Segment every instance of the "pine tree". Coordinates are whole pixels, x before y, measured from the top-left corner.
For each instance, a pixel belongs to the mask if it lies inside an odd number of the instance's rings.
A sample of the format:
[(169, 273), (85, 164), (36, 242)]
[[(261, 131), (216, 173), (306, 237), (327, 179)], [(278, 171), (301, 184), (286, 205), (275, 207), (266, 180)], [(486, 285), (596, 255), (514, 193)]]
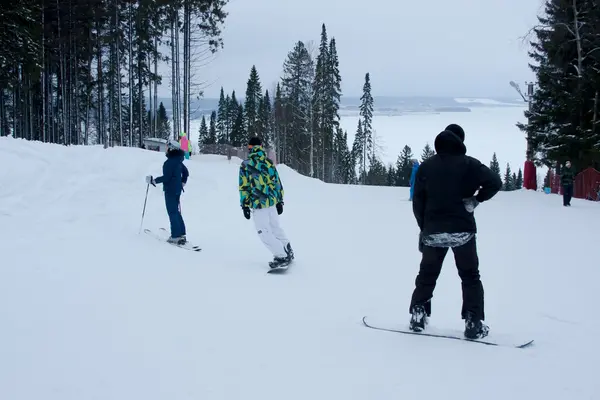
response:
[(526, 111), (527, 124), (516, 124), (519, 128), (527, 134), (531, 149), (527, 156), (536, 159), (538, 163), (551, 167), (558, 161), (574, 160), (581, 165), (599, 166), (600, 158), (600, 131), (597, 126), (600, 109), (600, 79), (597, 72), (600, 68), (600, 59), (597, 54), (597, 50), (600, 45), (600, 10), (596, 2), (588, 0), (570, 1), (546, 0), (544, 16), (538, 17), (539, 24), (533, 29), (534, 39), (531, 43), (533, 49), (529, 54), (534, 61), (530, 66), (537, 79), (537, 87), (535, 93), (529, 98), (530, 110)]
[(386, 184), (388, 185), (386, 186), (396, 186), (397, 174), (397, 172), (392, 164), (389, 164), (387, 170), (388, 171)]
[(387, 186), (388, 172), (385, 166), (381, 161), (376, 158), (373, 158), (369, 170), (366, 177), (366, 184), (368, 185), (383, 186)]
[(312, 86), (314, 71), (314, 63), (304, 43), (299, 41), (288, 55), (283, 67), (283, 76), (281, 82), (281, 94), (284, 101), (284, 110), (283, 143), (279, 160), (304, 175), (310, 175), (312, 171), (311, 157), (310, 134), (312, 130)]
[[(340, 170), (338, 183), (347, 184), (357, 184), (356, 175), (356, 163), (355, 158), (353, 154), (350, 150), (348, 146), (348, 139), (347, 132), (344, 131), (343, 136), (339, 143), (339, 152), (338, 157), (340, 161), (339, 170)], [(338, 127), (338, 132), (342, 129)]]
[(328, 95), (328, 89), (330, 84), (329, 65), (329, 53), (327, 32), (325, 24), (322, 24), (319, 51), (316, 59), (316, 63), (312, 85), (312, 118), (311, 153), (314, 158), (311, 158), (312, 166), (316, 175), (325, 181), (326, 171), (330, 169), (330, 156), (333, 150), (333, 138), (334, 132), (332, 122), (327, 112), (328, 104), (329, 100)]
[(268, 148), (272, 147), (273, 139), (273, 112), (268, 90), (265, 93), (264, 97), (260, 99), (258, 110), (258, 129), (257, 134), (261, 139), (265, 147)]
[(228, 133), (226, 130), (226, 125), (228, 117), (228, 103), (225, 96), (223, 87), (221, 87), (220, 92), (220, 96), (218, 104), (217, 116), (216, 129), (217, 129), (218, 143), (228, 143)]
[(363, 168), (366, 169), (366, 160), (370, 159), (372, 163), (376, 158), (373, 143), (373, 130), (372, 126), (373, 110), (373, 98), (371, 94), (371, 86), (369, 73), (366, 73), (363, 88), (363, 93), (361, 97), (360, 114), (363, 122), (362, 127), (362, 132), (364, 137), (363, 150)]
[(206, 120), (204, 115), (203, 114), (201, 121), (201, 123), (199, 129), (199, 134), (198, 145), (200, 149), (206, 144), (213, 144), (210, 141), (208, 127), (206, 123)]
[(235, 97), (235, 93), (232, 97), (231, 111), (234, 115), (231, 133), (231, 145), (234, 147), (243, 147), (247, 142), (246, 138), (247, 138), (245, 119), (244, 108), (242, 104), (237, 103), (233, 103)]
[(427, 143), (423, 150), (421, 157), (421, 162), (422, 162), (435, 155), (435, 152), (428, 143)]
[(357, 130), (355, 136), (353, 144), (352, 153), (354, 159), (358, 165), (359, 170), (358, 172), (359, 176), (363, 176), (366, 172), (366, 153), (365, 149), (366, 147), (365, 142), (365, 138), (362, 126), (362, 122), (360, 117), (357, 124)]
[(493, 154), (492, 160), (490, 164), (490, 168), (492, 172), (496, 174), (500, 179), (502, 179), (500, 165), (497, 158), (495, 151)]
[(235, 98), (235, 91), (233, 92), (234, 98), (233, 100), (228, 93), (225, 97), (223, 104), (223, 110), (218, 110), (218, 118), (222, 118), (223, 129), (219, 136), (219, 143), (227, 144), (231, 145), (232, 138), (231, 137), (231, 132), (234, 120), (236, 116), (237, 106), (237, 102)]
[(169, 119), (165, 108), (162, 102), (161, 102), (158, 108), (157, 114), (156, 119), (157, 117), (157, 131), (156, 136), (159, 138), (166, 139), (170, 138), (171, 130)]
[(515, 185), (515, 189), (519, 190), (522, 189), (523, 185), (523, 176), (521, 168), (519, 168), (518, 173), (516, 177)]
[(256, 67), (253, 65), (250, 72), (250, 76), (247, 82), (246, 96), (244, 105), (246, 125), (246, 130), (248, 137), (248, 139), (253, 136), (258, 136), (260, 133), (260, 118), (259, 109), (261, 101), (263, 100), (262, 89), (260, 81)]
[(273, 116), (272, 120), (273, 124), (273, 140), (277, 159), (281, 161), (282, 152), (285, 147), (285, 138), (284, 134), (286, 125), (286, 120), (284, 100), (282, 96), (280, 83), (277, 83), (273, 107)]
[(397, 160), (396, 167), (397, 175), (396, 186), (406, 187), (410, 187), (410, 177), (412, 173), (414, 154), (413, 156), (412, 150), (409, 145), (405, 145), (402, 151)]
[(509, 164), (507, 164), (506, 171), (504, 177), (504, 181), (503, 190), (506, 191), (510, 191), (514, 190), (515, 187), (512, 174), (511, 169)]
[(547, 172), (544, 179), (544, 187), (551, 187), (552, 177), (552, 170), (550, 167), (547, 171)]

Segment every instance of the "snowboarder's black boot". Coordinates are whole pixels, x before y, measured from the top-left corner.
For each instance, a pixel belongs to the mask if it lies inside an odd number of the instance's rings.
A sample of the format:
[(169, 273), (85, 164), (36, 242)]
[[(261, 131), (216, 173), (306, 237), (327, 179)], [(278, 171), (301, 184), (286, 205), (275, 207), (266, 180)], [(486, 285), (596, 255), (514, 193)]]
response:
[(272, 270), (273, 269), (285, 266), (289, 264), (290, 262), (289, 258), (275, 257), (273, 261), (269, 262), (269, 266)]
[(489, 332), (489, 327), (480, 320), (475, 318), (473, 314), (469, 312), (466, 317), (465, 322), (465, 327), (464, 336), (468, 339), (479, 339), (483, 338), (487, 336)]
[(420, 332), (424, 330), (427, 322), (427, 318), (424, 306), (420, 305), (415, 305), (412, 309), (412, 314), (409, 326), (409, 329), (415, 332)]
[(294, 259), (294, 254), (290, 244), (289, 242), (285, 247), (285, 251), (287, 255), (287, 259), (290, 261)]

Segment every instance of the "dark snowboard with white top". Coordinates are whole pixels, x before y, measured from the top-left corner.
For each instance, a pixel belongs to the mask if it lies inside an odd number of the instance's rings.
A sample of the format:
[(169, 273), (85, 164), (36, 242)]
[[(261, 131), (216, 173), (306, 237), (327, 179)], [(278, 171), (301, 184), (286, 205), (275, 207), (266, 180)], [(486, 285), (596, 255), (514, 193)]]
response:
[(406, 329), (386, 327), (378, 324), (371, 324), (367, 322), (367, 318), (365, 315), (362, 320), (362, 321), (365, 326), (372, 329), (405, 334), (416, 335), (457, 340), (472, 342), (493, 346), (505, 347), (524, 348), (531, 346), (535, 340), (529, 340), (522, 342), (514, 343), (510, 340), (493, 340), (488, 337), (484, 340), (480, 339), (471, 339), (467, 338), (462, 335), (449, 331), (437, 331), (440, 333), (426, 332), (427, 331), (416, 332), (408, 329), (408, 326)]

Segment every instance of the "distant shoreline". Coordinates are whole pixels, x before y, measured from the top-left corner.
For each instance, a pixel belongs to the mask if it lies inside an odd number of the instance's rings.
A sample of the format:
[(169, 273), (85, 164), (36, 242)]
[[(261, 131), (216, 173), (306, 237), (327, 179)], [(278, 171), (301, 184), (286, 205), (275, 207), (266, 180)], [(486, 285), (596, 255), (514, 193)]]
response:
[[(459, 97), (437, 97), (415, 96), (374, 96), (374, 115), (387, 116), (403, 115), (419, 113), (428, 113), (462, 112), (466, 113), (471, 112), (475, 109), (488, 108), (521, 108), (527, 105), (522, 99), (512, 98)], [(214, 98), (205, 98), (192, 100), (190, 108), (192, 112), (191, 119), (201, 119), (203, 115), (208, 116), (213, 111), (217, 111), (219, 99)], [(341, 97), (339, 115), (346, 116), (358, 115), (360, 102), (360, 97)], [(163, 104), (169, 117), (172, 115), (172, 101), (170, 97), (158, 98), (158, 102)]]

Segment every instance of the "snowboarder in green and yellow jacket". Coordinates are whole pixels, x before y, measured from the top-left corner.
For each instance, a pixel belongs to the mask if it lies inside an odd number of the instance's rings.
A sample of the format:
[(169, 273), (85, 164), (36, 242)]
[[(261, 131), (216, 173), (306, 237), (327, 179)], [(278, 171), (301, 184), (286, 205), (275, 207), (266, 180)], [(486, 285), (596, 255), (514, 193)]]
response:
[(272, 160), (268, 158), (259, 137), (251, 137), (248, 146), (250, 152), (247, 159), (242, 162), (239, 171), (239, 182), (240, 204), (245, 218), (249, 220), (252, 216), (258, 235), (266, 247), (273, 253), (274, 260), (268, 264), (272, 269), (286, 266), (293, 260), (294, 256), (290, 243), (279, 223), (279, 217), (283, 212), (283, 203), (284, 190), (276, 167)]

